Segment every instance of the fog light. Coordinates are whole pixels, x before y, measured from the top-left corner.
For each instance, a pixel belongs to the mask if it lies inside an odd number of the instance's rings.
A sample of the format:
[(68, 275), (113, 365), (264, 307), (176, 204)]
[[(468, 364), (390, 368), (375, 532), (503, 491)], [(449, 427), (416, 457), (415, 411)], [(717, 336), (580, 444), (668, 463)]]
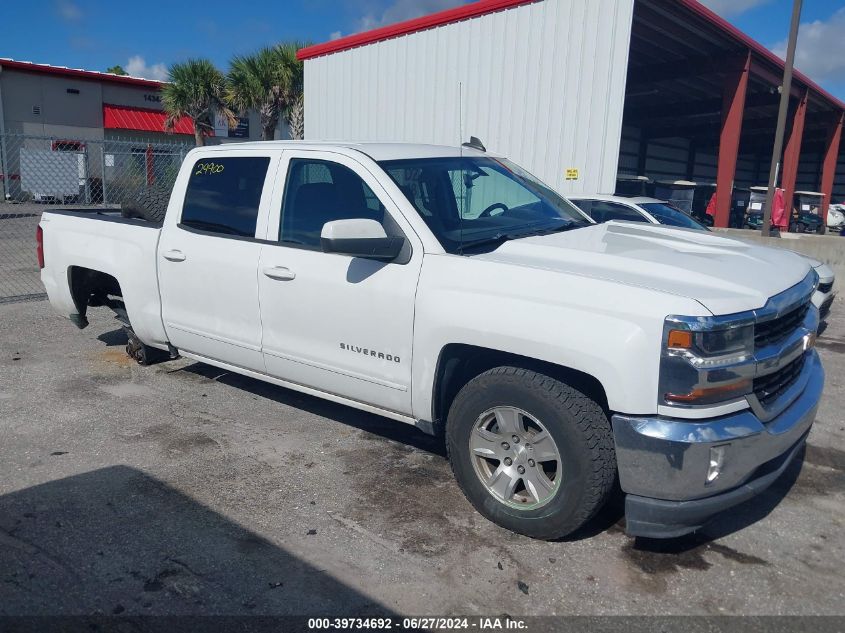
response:
[(815, 347), (817, 340), (817, 335), (814, 331), (805, 335), (803, 341), (803, 346), (804, 352)]
[(709, 464), (706, 480), (706, 484), (712, 484), (719, 476), (723, 467), (727, 450), (729, 445), (720, 445), (722, 446), (711, 447), (710, 451)]

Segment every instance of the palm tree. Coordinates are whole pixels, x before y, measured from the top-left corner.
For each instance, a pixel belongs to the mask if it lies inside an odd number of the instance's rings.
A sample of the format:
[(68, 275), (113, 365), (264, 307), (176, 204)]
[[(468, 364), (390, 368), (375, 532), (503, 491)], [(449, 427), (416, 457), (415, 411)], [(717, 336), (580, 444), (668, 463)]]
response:
[(304, 42), (285, 42), (274, 47), (287, 70), (287, 81), (284, 94), (283, 116), (290, 129), (291, 138), (301, 141), (304, 137), (304, 65), (297, 57), (298, 50), (309, 45)]
[(226, 95), (229, 106), (236, 112), (244, 113), (250, 110), (257, 110), (259, 114), (263, 140), (273, 140), (276, 128), (283, 106), (283, 93), (287, 80), (288, 70), (273, 48), (266, 47), (251, 55), (234, 57), (231, 61), (227, 81)]
[(251, 110), (257, 110), (260, 116), (263, 140), (273, 140), (280, 117), (290, 125), (291, 114), (296, 111), (302, 92), (302, 64), (296, 57), (296, 51), (302, 46), (294, 41), (271, 47), (266, 47), (251, 55), (245, 56), (238, 56), (232, 59), (227, 79), (227, 101), (232, 109), (241, 113)]
[(304, 96), (301, 92), (298, 97), (291, 106), (288, 114), (286, 118), (289, 126), (290, 134), (291, 138), (295, 140), (300, 140), (304, 139)]
[(213, 133), (215, 116), (220, 113), (226, 118), (229, 127), (237, 126), (237, 120), (225, 101), (225, 77), (210, 61), (203, 59), (192, 59), (185, 62), (172, 65), (169, 70), (169, 82), (162, 87), (162, 100), (167, 117), (164, 126), (166, 131), (172, 131), (179, 119), (186, 116), (193, 120), (196, 145), (203, 146), (205, 137)]

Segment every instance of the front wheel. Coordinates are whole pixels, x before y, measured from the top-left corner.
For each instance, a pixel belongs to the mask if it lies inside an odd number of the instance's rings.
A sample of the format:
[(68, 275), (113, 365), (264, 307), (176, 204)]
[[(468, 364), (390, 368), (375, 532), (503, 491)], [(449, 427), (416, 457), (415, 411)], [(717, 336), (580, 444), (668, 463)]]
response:
[(584, 525), (605, 503), (615, 481), (616, 465), (610, 424), (602, 408), (593, 400), (565, 383), (539, 373), (515, 367), (498, 367), (485, 372), (465, 385), (454, 400), (448, 416), (446, 434), (447, 448), (453, 472), (465, 496), (483, 516), (505, 528), (534, 538), (553, 539), (568, 535)]

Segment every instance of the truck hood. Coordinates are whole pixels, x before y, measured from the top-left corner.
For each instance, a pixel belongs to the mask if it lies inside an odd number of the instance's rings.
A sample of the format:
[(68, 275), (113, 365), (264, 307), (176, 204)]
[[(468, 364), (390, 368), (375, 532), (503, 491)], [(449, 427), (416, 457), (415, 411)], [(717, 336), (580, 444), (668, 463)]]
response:
[(703, 231), (662, 227), (658, 225), (611, 222), (565, 232), (507, 241), (494, 251), (474, 256), (486, 260), (596, 278), (650, 289), (696, 300), (715, 315), (726, 315), (762, 307), (773, 296), (802, 281), (812, 268), (806, 259), (789, 251), (757, 245)]

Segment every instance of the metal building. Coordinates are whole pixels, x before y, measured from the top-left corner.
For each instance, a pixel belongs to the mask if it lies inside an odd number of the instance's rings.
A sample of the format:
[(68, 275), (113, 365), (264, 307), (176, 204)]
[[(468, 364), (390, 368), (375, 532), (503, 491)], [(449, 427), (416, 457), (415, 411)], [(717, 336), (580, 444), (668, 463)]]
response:
[[(161, 101), (162, 82), (142, 78), (18, 61), (0, 58), (0, 200), (79, 199), (82, 203), (107, 202), (109, 181), (112, 190), (125, 185), (125, 175), (131, 167), (146, 173), (150, 182), (157, 176), (174, 176), (182, 157), (195, 142), (193, 122), (186, 118), (178, 121), (172, 133), (164, 133), (165, 115)], [(237, 129), (229, 129), (225, 120), (217, 122), (211, 143), (259, 140), (261, 132), (257, 112), (241, 118)]]
[[(493, 151), (507, 155), (564, 193), (615, 192), (619, 176), (697, 182), (702, 194), (717, 195), (716, 225), (727, 226), (736, 193), (766, 182), (772, 149), (783, 61), (694, 0), (482, 0), (450, 10), (302, 49), (299, 58), (305, 60), (306, 139), (398, 140), (451, 144), (476, 135)], [(781, 183), (789, 197), (797, 188), (825, 192), (825, 204), (845, 198), (845, 161), (839, 151), (845, 105), (799, 72), (795, 76)]]
[[(163, 82), (136, 77), (18, 61), (0, 58), (0, 134), (14, 134), (54, 137), (76, 141), (108, 139), (112, 137), (129, 138), (153, 142), (168, 138), (193, 135), (193, 123), (189, 120), (179, 121), (173, 135), (164, 135), (164, 115), (160, 94)], [(216, 129), (213, 141), (260, 140), (260, 127), (256, 113), (250, 113), (236, 130), (223, 127)]]
[(306, 138), (359, 138), (369, 140), (404, 140), (454, 145), (474, 134), (489, 147), (516, 160), (550, 184), (566, 192), (608, 190), (615, 182), (622, 126), (625, 79), (633, 0), (557, 0), (542, 2), (499, 1), (476, 3), (401, 25), (393, 32), (378, 31), (303, 50), (306, 78)]

